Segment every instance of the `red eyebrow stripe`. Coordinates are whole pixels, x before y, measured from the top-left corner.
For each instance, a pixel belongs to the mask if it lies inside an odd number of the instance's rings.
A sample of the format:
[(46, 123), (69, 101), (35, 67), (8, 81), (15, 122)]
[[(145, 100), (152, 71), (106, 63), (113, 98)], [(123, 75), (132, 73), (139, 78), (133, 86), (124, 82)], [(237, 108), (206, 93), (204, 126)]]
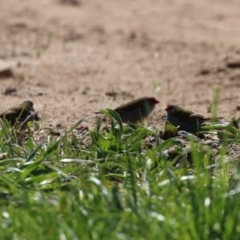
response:
[(154, 98), (153, 97), (152, 101), (157, 104), (158, 103), (159, 103), (161, 102), (156, 99)]
[(172, 106), (168, 106), (165, 108), (165, 112), (166, 111), (172, 108)]

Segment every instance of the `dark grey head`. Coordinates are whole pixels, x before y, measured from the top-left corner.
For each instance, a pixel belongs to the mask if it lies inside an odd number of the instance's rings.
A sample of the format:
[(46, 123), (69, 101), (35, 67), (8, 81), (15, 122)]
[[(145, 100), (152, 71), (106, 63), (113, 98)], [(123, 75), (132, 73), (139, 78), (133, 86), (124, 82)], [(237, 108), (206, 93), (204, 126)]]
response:
[(29, 100), (27, 100), (23, 102), (24, 105), (30, 108), (34, 107), (33, 106), (33, 102)]
[(177, 105), (167, 105), (167, 108), (166, 106), (165, 111), (167, 111), (167, 114), (170, 114), (176, 111), (177, 109), (178, 111), (181, 107)]
[(160, 103), (156, 98), (152, 97), (147, 97), (147, 99), (155, 105), (156, 104)]
[(25, 109), (29, 111), (34, 112), (33, 103), (32, 101), (28, 100), (26, 101), (25, 101), (21, 104), (23, 107)]

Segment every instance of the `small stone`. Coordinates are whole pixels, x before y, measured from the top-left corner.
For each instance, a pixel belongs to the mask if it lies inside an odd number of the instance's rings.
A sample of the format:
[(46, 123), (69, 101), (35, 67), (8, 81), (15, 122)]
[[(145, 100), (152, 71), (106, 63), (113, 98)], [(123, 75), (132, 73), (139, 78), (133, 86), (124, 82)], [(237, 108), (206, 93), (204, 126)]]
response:
[(2, 79), (13, 77), (14, 75), (12, 69), (12, 65), (11, 63), (6, 61), (0, 60), (0, 78), (4, 78)]
[(229, 68), (240, 68), (240, 60), (235, 60), (237, 61), (230, 61), (226, 63), (226, 66)]
[(210, 70), (208, 69), (201, 69), (199, 73), (199, 75), (206, 75), (210, 74)]
[(5, 153), (1, 153), (0, 156), (0, 160), (6, 159), (6, 158), (8, 154), (7, 152), (3, 152)]
[(81, 1), (79, 0), (60, 0), (60, 3), (65, 4), (77, 6), (81, 5)]
[(13, 94), (17, 92), (17, 89), (13, 87), (7, 87), (4, 92), (3, 94), (6, 95), (15, 95)]

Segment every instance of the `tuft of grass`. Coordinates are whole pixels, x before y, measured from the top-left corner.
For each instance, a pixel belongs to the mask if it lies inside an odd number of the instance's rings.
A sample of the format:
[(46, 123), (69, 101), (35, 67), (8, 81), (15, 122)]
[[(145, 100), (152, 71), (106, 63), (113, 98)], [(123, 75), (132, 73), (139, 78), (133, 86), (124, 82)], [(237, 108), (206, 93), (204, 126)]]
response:
[[(239, 184), (240, 174), (238, 161), (229, 160), (228, 153), (230, 144), (239, 144), (236, 137), (231, 142), (223, 140), (218, 150), (210, 147), (206, 151), (203, 144), (194, 139), (190, 139), (185, 142), (176, 137), (165, 140), (160, 139), (158, 130), (154, 130), (141, 126), (135, 125), (123, 126), (119, 115), (110, 109), (103, 112), (110, 118), (110, 124), (104, 126), (100, 119), (94, 129), (83, 135), (75, 136), (74, 129), (84, 121), (81, 120), (61, 137), (46, 135), (40, 140), (36, 140), (32, 131), (20, 141), (18, 136), (8, 126), (0, 130), (0, 153), (9, 153), (5, 159), (0, 160), (0, 199), (1, 207), (0, 222), (1, 226), (0, 239), (7, 239), (46, 239), (220, 239), (238, 239), (240, 235), (240, 195)], [(239, 136), (239, 130), (234, 128), (233, 136)], [(185, 151), (185, 144), (189, 144), (189, 149)]]

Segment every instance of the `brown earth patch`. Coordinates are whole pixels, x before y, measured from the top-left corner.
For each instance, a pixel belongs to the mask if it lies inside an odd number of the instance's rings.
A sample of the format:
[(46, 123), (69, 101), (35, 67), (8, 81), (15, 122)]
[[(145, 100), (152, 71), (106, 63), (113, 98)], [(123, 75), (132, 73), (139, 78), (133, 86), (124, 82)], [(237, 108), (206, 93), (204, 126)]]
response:
[(157, 97), (161, 102), (154, 111), (154, 121), (157, 126), (162, 126), (160, 118), (164, 113), (164, 107), (169, 103), (177, 103), (205, 115), (212, 101), (216, 87), (220, 87), (221, 91), (218, 114), (230, 120), (233, 116), (239, 117), (240, 95), (239, 96), (240, 78), (240, 29), (237, 24), (240, 20), (239, 10), (240, 4), (238, 0), (222, 1), (215, 1), (165, 0), (161, 1), (125, 0), (58, 1), (56, 0), (26, 1), (9, 0), (1, 2), (0, 29), (0, 59), (11, 64), (11, 74), (1, 75), (0, 82), (0, 92), (1, 96), (0, 111), (27, 99), (33, 100), (36, 110), (41, 113), (43, 126), (60, 124), (65, 127), (70, 126), (83, 117), (88, 116), (85, 121), (90, 127), (95, 121), (94, 111), (105, 108), (113, 108), (132, 99), (146, 95)]

